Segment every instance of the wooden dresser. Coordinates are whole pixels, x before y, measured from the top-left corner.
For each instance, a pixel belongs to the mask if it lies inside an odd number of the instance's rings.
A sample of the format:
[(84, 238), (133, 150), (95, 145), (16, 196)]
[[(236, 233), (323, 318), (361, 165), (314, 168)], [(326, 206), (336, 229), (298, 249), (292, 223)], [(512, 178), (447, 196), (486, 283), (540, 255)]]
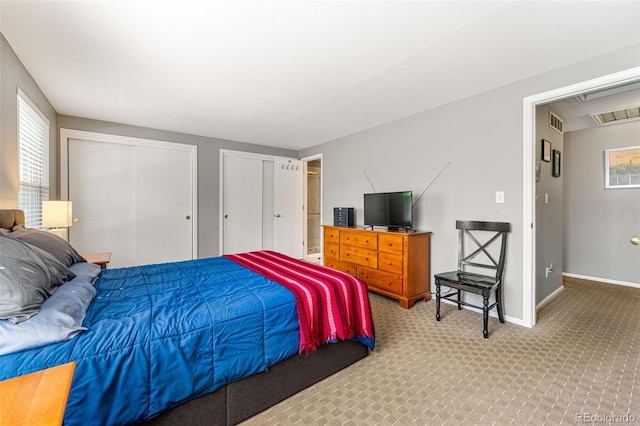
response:
[(411, 308), (416, 300), (422, 298), (426, 301), (430, 300), (430, 232), (400, 232), (373, 230), (367, 230), (359, 228), (324, 226), (324, 265), (347, 273), (364, 281), (370, 290), (397, 299), (403, 308)]

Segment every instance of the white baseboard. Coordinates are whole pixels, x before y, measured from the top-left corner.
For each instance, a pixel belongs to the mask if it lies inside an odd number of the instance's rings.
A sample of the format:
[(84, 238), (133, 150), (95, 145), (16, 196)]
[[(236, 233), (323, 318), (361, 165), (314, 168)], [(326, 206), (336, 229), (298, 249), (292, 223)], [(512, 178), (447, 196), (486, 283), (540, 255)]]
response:
[(577, 274), (569, 273), (564, 273), (561, 275), (574, 278), (600, 282), (611, 284), (619, 285), (637, 288), (640, 288), (640, 283), (635, 283), (609, 279), (596, 277), (586, 276)]
[[(504, 316), (505, 322), (512, 323), (521, 326), (525, 326), (523, 320), (518, 318), (512, 317), (505, 314)], [(466, 309), (482, 314), (482, 309), (475, 308), (470, 306), (464, 306), (464, 304), (461, 308)], [(496, 310), (492, 310), (489, 312), (489, 316), (494, 318), (499, 319), (498, 315)], [(441, 299), (441, 302), (457, 306), (457, 303), (451, 300), (445, 299)], [(435, 294), (432, 299), (435, 304)]]
[(564, 286), (561, 286), (535, 306), (536, 307), (536, 311), (538, 310), (553, 299), (558, 295), (564, 290)]

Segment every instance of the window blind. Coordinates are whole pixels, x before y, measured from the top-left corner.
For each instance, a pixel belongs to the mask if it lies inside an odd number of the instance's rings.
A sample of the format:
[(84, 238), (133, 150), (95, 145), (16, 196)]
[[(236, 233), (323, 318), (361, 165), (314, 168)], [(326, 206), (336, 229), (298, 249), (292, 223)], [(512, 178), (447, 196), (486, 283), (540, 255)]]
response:
[(22, 94), (18, 92), (18, 135), (19, 157), (19, 182), (18, 207), (25, 212), (25, 226), (31, 228), (42, 228), (42, 201), (49, 199), (49, 122), (37, 108)]

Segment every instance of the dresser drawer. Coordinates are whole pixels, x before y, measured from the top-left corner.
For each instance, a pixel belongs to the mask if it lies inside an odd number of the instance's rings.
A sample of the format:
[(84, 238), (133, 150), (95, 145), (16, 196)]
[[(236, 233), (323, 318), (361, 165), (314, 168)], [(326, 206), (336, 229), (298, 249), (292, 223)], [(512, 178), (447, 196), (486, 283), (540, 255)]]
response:
[(379, 290), (397, 295), (402, 295), (403, 291), (403, 277), (400, 275), (364, 267), (359, 267), (357, 277), (358, 278), (366, 282), (368, 286), (373, 288), (373, 290)]
[(340, 255), (339, 260), (354, 263), (360, 265), (368, 266), (372, 268), (377, 268), (377, 255), (376, 251), (345, 245), (340, 245)]
[(403, 258), (401, 255), (379, 252), (378, 257), (378, 269), (386, 271), (391, 272), (402, 275), (403, 273)]
[(340, 233), (338, 229), (332, 228), (324, 228), (324, 243), (333, 243), (338, 244), (339, 242), (339, 235)]
[(379, 250), (382, 251), (402, 255), (403, 253), (404, 238), (402, 236), (394, 235), (389, 235), (385, 234), (379, 236)]
[(347, 245), (359, 247), (372, 250), (377, 250), (377, 234), (371, 232), (361, 231), (341, 231), (340, 234), (340, 245)]
[(325, 243), (324, 248), (324, 257), (326, 258), (330, 258), (339, 259), (339, 244)]
[(356, 267), (354, 264), (347, 262), (343, 262), (336, 259), (325, 259), (324, 266), (330, 267), (330, 268), (344, 272), (354, 277), (358, 276), (357, 275)]

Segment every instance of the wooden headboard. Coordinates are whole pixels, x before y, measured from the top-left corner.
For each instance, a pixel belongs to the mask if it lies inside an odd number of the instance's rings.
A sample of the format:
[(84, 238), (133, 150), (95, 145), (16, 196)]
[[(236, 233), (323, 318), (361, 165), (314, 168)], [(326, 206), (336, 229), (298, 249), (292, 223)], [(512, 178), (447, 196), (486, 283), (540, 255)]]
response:
[(25, 224), (25, 218), (24, 211), (17, 209), (0, 209), (0, 228), (11, 229), (16, 225), (20, 224), (23, 225)]

